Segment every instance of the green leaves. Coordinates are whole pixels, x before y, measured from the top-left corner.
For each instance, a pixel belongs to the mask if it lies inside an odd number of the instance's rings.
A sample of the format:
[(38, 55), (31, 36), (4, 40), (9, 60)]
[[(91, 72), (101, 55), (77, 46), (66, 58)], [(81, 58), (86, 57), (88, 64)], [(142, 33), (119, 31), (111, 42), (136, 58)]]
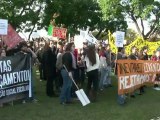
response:
[(44, 26), (48, 26), (49, 23), (52, 18), (52, 15), (55, 13), (59, 13), (60, 15), (55, 19), (56, 23), (57, 26), (61, 26), (62, 24), (66, 27), (73, 30), (74, 28), (74, 32), (78, 28), (82, 29), (83, 28), (87, 28), (88, 25), (89, 27), (90, 25), (91, 29), (95, 29), (95, 27), (100, 21), (101, 14), (99, 13), (100, 9), (97, 2), (95, 2), (95, 0), (59, 0), (55, 0), (51, 2), (47, 2), (44, 14), (45, 13), (43, 20), (43, 22)]
[[(40, 20), (39, 16), (42, 9), (41, 8), (41, 4), (43, 4), (43, 0), (23, 0), (25, 1), (19, 0), (1, 0), (0, 3), (0, 16), (5, 19), (8, 19), (10, 24), (17, 30), (20, 31), (27, 29), (30, 29), (31, 26), (36, 24)], [(29, 23), (31, 24), (29, 26), (25, 26)], [(23, 26), (24, 24), (25, 28)]]

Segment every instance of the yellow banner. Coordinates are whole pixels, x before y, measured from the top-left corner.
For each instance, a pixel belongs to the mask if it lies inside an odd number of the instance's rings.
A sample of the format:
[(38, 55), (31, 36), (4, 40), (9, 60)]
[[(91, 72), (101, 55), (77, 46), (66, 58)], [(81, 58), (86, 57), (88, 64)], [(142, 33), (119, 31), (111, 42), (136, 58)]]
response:
[[(131, 43), (129, 45), (125, 46), (125, 50), (127, 55), (131, 54), (131, 47), (134, 46), (135, 46), (140, 50), (143, 48), (141, 47), (148, 46), (148, 55), (152, 55), (154, 50), (155, 51), (158, 50), (156, 49), (160, 47), (160, 41), (156, 42), (150, 42), (146, 40), (143, 40), (143, 38), (139, 37)], [(113, 53), (117, 53), (117, 47), (115, 45), (115, 39), (111, 33), (110, 32), (109, 30), (108, 34), (109, 38), (109, 42), (111, 49)]]

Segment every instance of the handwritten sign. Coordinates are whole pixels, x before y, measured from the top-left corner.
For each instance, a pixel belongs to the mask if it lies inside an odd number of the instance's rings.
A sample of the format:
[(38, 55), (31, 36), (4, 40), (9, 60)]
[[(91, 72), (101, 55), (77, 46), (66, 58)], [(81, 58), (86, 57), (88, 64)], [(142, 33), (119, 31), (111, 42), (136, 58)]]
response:
[(125, 32), (117, 31), (116, 32), (116, 36), (115, 45), (118, 47), (123, 47), (124, 38)]
[(7, 35), (8, 24), (8, 20), (2, 19), (0, 19), (0, 35)]

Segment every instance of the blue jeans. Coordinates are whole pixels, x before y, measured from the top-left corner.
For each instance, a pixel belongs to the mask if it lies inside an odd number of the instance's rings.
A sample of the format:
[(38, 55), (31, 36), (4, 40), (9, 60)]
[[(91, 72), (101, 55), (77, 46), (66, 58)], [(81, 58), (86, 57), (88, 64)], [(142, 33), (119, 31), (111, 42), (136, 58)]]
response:
[(62, 68), (61, 73), (63, 79), (63, 83), (60, 96), (60, 102), (62, 103), (63, 102), (67, 102), (71, 101), (71, 93), (72, 81), (69, 76), (66, 70), (64, 68), (63, 70)]
[(103, 89), (104, 83), (105, 79), (106, 80), (108, 74), (107, 71), (108, 73), (107, 68), (101, 68), (100, 71), (100, 78), (99, 85), (99, 89)]
[(111, 67), (109, 66), (107, 66), (106, 78), (103, 82), (103, 85), (111, 85)]

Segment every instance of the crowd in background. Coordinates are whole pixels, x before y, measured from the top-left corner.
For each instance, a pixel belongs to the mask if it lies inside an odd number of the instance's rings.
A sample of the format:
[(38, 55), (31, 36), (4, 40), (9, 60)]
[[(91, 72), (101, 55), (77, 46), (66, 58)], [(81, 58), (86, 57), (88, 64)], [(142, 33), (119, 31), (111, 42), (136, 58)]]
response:
[[(131, 47), (131, 54), (127, 56), (124, 48), (118, 48), (118, 52), (117, 55), (112, 52), (109, 44), (104, 44), (100, 43), (99, 45), (90, 44), (86, 42), (83, 43), (83, 48), (79, 49), (75, 48), (74, 42), (67, 43), (63, 40), (57, 41), (50, 40), (46, 40), (42, 38), (38, 38), (33, 41), (29, 42), (23, 41), (16, 47), (13, 49), (7, 51), (5, 47), (1, 47), (0, 52), (0, 57), (2, 57), (14, 55), (20, 52), (26, 53), (30, 53), (33, 59), (33, 65), (37, 65), (40, 75), (40, 81), (46, 81), (46, 95), (49, 97), (55, 97), (59, 96), (61, 104), (67, 104), (72, 103), (72, 98), (76, 97), (75, 92), (76, 88), (71, 79), (72, 77), (79, 87), (85, 89), (86, 93), (92, 102), (95, 102), (97, 99), (97, 92), (102, 91), (107, 87), (111, 87), (113, 86), (111, 78), (111, 74), (114, 70), (116, 75), (116, 60), (121, 59), (143, 60), (147, 60), (160, 61), (160, 50), (154, 51), (152, 57), (147, 54), (148, 49), (145, 45), (141, 50), (138, 50), (136, 46)], [(145, 91), (145, 86), (139, 87), (139, 95), (142, 95)], [(135, 98), (135, 91), (130, 96)], [(160, 76), (155, 79), (159, 80)]]

